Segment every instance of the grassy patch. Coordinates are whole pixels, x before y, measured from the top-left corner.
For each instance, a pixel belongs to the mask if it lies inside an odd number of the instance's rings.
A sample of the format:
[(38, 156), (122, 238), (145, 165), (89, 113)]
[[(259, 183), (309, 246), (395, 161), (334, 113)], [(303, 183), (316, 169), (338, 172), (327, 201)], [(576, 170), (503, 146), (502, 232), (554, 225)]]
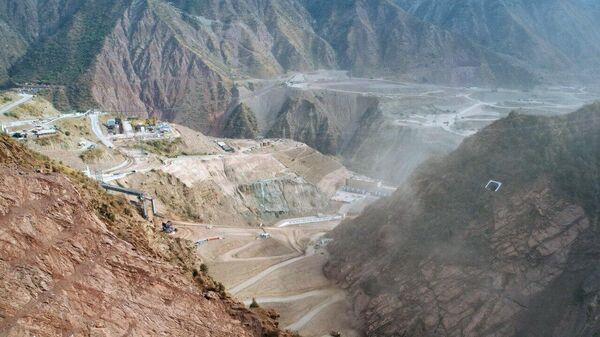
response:
[(86, 163), (93, 163), (97, 162), (103, 157), (104, 153), (105, 152), (101, 149), (97, 148), (96, 148), (86, 150), (82, 153), (81, 153), (79, 157)]
[(49, 102), (42, 98), (37, 97), (32, 100), (15, 108), (9, 112), (8, 111), (5, 115), (10, 117), (22, 119), (31, 118), (38, 118), (54, 116), (58, 116), (59, 113)]
[(62, 141), (61, 137), (58, 135), (55, 135), (51, 136), (38, 138), (34, 138), (33, 141), (36, 144), (40, 146), (52, 146), (50, 145), (61, 143)]
[(183, 144), (181, 139), (171, 140), (165, 139), (163, 140), (153, 140), (141, 143), (142, 149), (147, 152), (171, 158), (186, 154), (181, 149)]

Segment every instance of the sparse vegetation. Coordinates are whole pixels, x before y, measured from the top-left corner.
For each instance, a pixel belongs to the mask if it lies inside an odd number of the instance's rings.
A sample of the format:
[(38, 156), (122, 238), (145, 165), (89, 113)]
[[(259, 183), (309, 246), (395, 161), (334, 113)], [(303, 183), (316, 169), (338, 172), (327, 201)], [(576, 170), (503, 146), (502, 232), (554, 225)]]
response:
[(251, 304), (248, 306), (251, 308), (258, 308), (260, 307), (255, 298), (253, 298)]
[(185, 154), (181, 149), (182, 143), (181, 139), (169, 140), (171, 139), (164, 139), (162, 140), (154, 140), (143, 142), (141, 146), (143, 150), (151, 153), (163, 156), (172, 158), (181, 155)]
[(15, 118), (15, 119), (20, 117), (13, 111), (9, 111), (4, 114), (4, 115), (8, 117)]
[(83, 4), (79, 10), (61, 25), (57, 33), (42, 41), (39, 47), (31, 50), (12, 68), (11, 75), (18, 82), (36, 81), (41, 83), (67, 85), (66, 95), (71, 106), (89, 105), (93, 103), (89, 87), (89, 82), (85, 80), (86, 73), (102, 45), (102, 41), (111, 30), (118, 16), (122, 14), (129, 2), (112, 0), (91, 0), (82, 2)]
[(80, 158), (86, 163), (92, 163), (96, 162), (101, 159), (104, 155), (104, 150), (103, 150), (99, 148), (92, 148), (94, 149), (90, 149), (86, 150), (80, 154)]
[(239, 138), (254, 139), (259, 133), (258, 125), (256, 117), (251, 109), (246, 105), (242, 103), (237, 106), (227, 121), (224, 129), (225, 137), (234, 138)]
[(61, 136), (57, 134), (54, 135), (41, 137), (38, 137), (40, 138), (34, 136), (31, 140), (37, 145), (40, 146), (45, 147), (53, 145), (60, 144), (64, 141), (63, 140)]

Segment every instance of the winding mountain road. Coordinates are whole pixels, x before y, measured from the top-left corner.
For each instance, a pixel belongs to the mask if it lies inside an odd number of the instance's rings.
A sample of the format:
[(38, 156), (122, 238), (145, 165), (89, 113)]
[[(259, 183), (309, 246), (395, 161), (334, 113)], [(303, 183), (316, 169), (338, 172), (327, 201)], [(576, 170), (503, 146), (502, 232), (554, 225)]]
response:
[(33, 98), (33, 95), (23, 94), (19, 94), (22, 98), (16, 101), (0, 107), (0, 114), (3, 114), (25, 103), (29, 101)]
[(286, 329), (292, 331), (297, 331), (304, 327), (308, 323), (317, 315), (323, 310), (329, 306), (335, 303), (344, 299), (344, 294), (341, 292), (339, 292), (334, 295), (328, 298), (326, 301), (322, 302), (311, 310), (302, 316), (299, 320), (294, 323), (287, 326)]
[[(289, 265), (316, 254), (316, 250), (313, 245), (309, 244), (304, 254), (284, 261), (280, 263), (274, 265), (266, 269), (243, 282), (228, 290), (231, 294), (236, 294), (246, 289), (262, 280), (267, 277), (274, 272)], [(316, 238), (320, 237), (326, 233), (318, 233), (312, 236), (310, 242), (314, 242)]]
[(101, 129), (98, 118), (98, 114), (94, 113), (89, 114), (91, 125), (92, 130), (98, 139), (108, 148), (114, 148), (114, 144), (104, 135)]
[(262, 280), (267, 277), (274, 272), (289, 265), (308, 257), (314, 254), (314, 250), (311, 255), (308, 252), (304, 255), (298, 256), (294, 258), (284, 261), (278, 264), (272, 266), (266, 269), (254, 276), (241, 283), (234, 287), (229, 290), (230, 293), (235, 295), (245, 289), (246, 289)]

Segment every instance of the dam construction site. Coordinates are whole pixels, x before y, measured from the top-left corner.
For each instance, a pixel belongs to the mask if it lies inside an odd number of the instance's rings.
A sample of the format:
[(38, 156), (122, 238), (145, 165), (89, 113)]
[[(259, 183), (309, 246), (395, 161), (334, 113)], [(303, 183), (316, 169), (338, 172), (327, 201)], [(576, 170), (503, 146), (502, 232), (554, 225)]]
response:
[[(583, 89), (559, 90), (548, 88), (529, 93), (513, 90), (462, 89), (375, 79), (351, 78), (345, 72), (318, 71), (305, 74), (297, 73), (270, 80), (245, 80), (239, 82), (239, 103), (223, 119), (229, 130), (240, 131), (224, 137), (211, 136), (177, 123), (93, 109), (65, 114), (59, 112), (43, 97), (24, 92), (8, 92), (11, 101), (2, 109), (13, 113), (0, 115), (3, 131), (22, 144), (70, 167), (96, 183), (98, 187), (134, 207), (154, 233), (189, 245), (200, 262), (195, 272), (210, 275), (220, 289), (239, 301), (245, 309), (269, 313), (281, 330), (307, 337), (337, 336), (362, 337), (365, 323), (357, 318), (356, 291), (325, 276), (330, 258), (328, 246), (336, 243), (331, 233), (342, 223), (355, 221), (372, 204), (382, 199), (388, 200), (421, 163), (454, 150), (460, 142), (517, 108), (531, 114), (558, 115), (587, 100), (589, 93)], [(285, 133), (303, 123), (292, 118), (301, 114), (327, 116), (330, 135), (325, 137), (309, 129), (293, 134)], [(255, 122), (244, 125), (246, 117)]]

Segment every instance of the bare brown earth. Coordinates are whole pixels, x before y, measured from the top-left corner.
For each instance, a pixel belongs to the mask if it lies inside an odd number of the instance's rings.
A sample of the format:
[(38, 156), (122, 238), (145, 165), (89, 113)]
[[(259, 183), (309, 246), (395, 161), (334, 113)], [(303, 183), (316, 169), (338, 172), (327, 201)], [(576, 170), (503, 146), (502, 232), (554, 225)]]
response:
[(100, 192), (92, 183), (74, 171), (30, 153), (1, 135), (0, 143), (0, 336), (154, 336), (158, 335), (181, 336), (286, 336), (278, 331), (276, 322), (259, 311), (252, 312), (229, 298), (218, 284), (196, 269), (200, 261), (193, 257), (186, 245), (155, 233), (152, 225), (140, 219), (126, 202)]
[[(257, 235), (261, 230), (244, 226), (236, 227), (208, 227), (199, 224), (176, 222), (178, 230), (174, 236), (189, 240), (197, 240), (213, 236), (222, 236), (222, 240), (211, 241), (198, 247), (197, 252), (206, 261), (210, 274), (223, 283), (231, 293), (249, 305), (254, 297), (261, 308), (273, 309), (280, 313), (281, 326), (292, 331), (297, 331), (304, 337), (319, 337), (328, 335), (332, 331), (340, 331), (345, 336), (361, 336), (352, 317), (351, 306), (343, 291), (337, 288), (324, 275), (322, 270), (327, 258), (327, 254), (323, 247), (318, 244), (318, 237), (335, 227), (336, 223), (324, 223), (284, 228), (266, 227), (265, 230), (272, 235), (267, 239), (260, 239)], [(248, 284), (249, 279), (256, 281)]]

